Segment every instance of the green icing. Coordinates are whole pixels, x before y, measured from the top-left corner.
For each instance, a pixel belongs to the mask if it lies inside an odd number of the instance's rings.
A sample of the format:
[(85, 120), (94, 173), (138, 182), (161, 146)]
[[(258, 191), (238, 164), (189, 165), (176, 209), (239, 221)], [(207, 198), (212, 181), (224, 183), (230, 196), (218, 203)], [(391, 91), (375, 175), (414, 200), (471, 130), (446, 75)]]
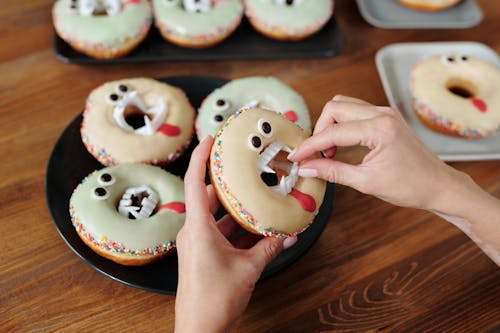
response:
[(180, 2), (175, 5), (164, 4), (164, 0), (153, 0), (153, 6), (156, 19), (162, 28), (183, 36), (193, 36), (215, 34), (222, 30), (225, 31), (227, 27), (231, 26), (233, 22), (241, 17), (243, 10), (243, 5), (241, 0), (232, 0), (222, 1), (218, 3), (210, 10), (204, 13), (191, 13), (184, 10)]
[(251, 11), (254, 18), (270, 26), (279, 26), (291, 33), (303, 31), (305, 27), (319, 25), (327, 21), (331, 14), (330, 8), (333, 6), (333, 0), (305, 0), (299, 5), (294, 6), (284, 5), (279, 5), (275, 4), (274, 0), (246, 0), (246, 4), (248, 8), (247, 12)]
[(72, 40), (82, 40), (87, 42), (109, 46), (119, 43), (128, 37), (135, 36), (148, 21), (151, 21), (152, 14), (149, 4), (144, 0), (139, 4), (128, 5), (126, 8), (116, 15), (112, 16), (82, 16), (74, 12), (69, 9), (71, 2), (70, 0), (58, 0), (54, 6), (55, 25), (64, 35), (65, 39), (68, 38)]
[[(197, 124), (197, 132), (199, 139), (208, 135), (215, 135), (221, 124), (222, 123), (214, 121), (214, 115), (222, 115), (224, 123), (228, 118), (242, 107), (255, 100), (260, 101), (260, 107), (266, 108), (282, 114), (288, 111), (293, 110), (298, 117), (297, 124), (307, 132), (310, 130), (311, 126), (310, 118), (307, 107), (303, 99), (298, 93), (282, 82), (272, 77), (248, 77), (234, 80), (233, 80), (215, 91), (205, 99), (199, 110), (196, 122)], [(230, 107), (226, 110), (222, 111), (217, 109), (215, 104), (218, 99), (222, 99), (229, 103)]]
[[(119, 242), (129, 249), (141, 249), (150, 248), (171, 241), (175, 241), (176, 236), (185, 221), (185, 214), (179, 214), (163, 210), (148, 218), (138, 220), (130, 219), (121, 215), (117, 209), (119, 201), (127, 188), (147, 185), (159, 195), (159, 202), (157, 207), (170, 202), (185, 202), (184, 195), (184, 188), (182, 180), (158, 167), (142, 164), (126, 164), (118, 166), (105, 168), (91, 174), (75, 190), (70, 200), (70, 204), (73, 205), (75, 216), (83, 226), (86, 232), (90, 233), (98, 242), (104, 237), (115, 242)], [(115, 180), (114, 184), (107, 186), (98, 184), (98, 177), (105, 172), (111, 174)], [(97, 187), (104, 187), (109, 194), (108, 199), (102, 200), (93, 198), (92, 191)]]

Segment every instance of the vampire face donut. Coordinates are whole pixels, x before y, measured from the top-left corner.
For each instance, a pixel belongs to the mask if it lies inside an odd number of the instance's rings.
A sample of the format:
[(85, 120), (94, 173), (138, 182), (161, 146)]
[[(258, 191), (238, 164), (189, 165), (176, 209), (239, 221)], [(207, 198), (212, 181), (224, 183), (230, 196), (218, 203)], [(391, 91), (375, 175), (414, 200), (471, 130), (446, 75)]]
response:
[(500, 130), (500, 70), (492, 64), (465, 54), (445, 54), (426, 58), (417, 63), (413, 68), (410, 79), (410, 90), (413, 101), (413, 107), (420, 120), (430, 128), (444, 134), (468, 138), (480, 138), (493, 135)]
[(77, 187), (70, 198), (70, 213), (73, 225), (81, 239), (93, 250), (100, 255), (121, 264), (128, 265), (143, 265), (162, 258), (174, 248), (176, 236), (183, 224), (185, 219), (184, 189), (182, 180), (158, 167), (141, 164), (128, 164), (115, 167), (104, 168), (89, 175)]
[(73, 48), (78, 51), (95, 58), (115, 58), (126, 54), (136, 47), (146, 36), (152, 21), (152, 13), (151, 8), (147, 0), (57, 0), (54, 5), (52, 13), (54, 26), (57, 34)]
[(162, 36), (168, 41), (184, 47), (199, 48), (209, 47), (221, 42), (234, 32), (234, 31), (240, 23), (243, 15), (243, 4), (241, 0), (153, 0), (153, 5), (156, 25)]
[(188, 146), (193, 134), (194, 111), (183, 91), (177, 88), (153, 79), (141, 78), (134, 78), (115, 81), (104, 84), (92, 91), (88, 98), (81, 129), (82, 139), (88, 151), (105, 166), (127, 163), (140, 162), (155, 164), (164, 164), (175, 160), (184, 150)]
[(208, 135), (214, 136), (222, 124), (224, 124), (229, 117), (240, 109), (257, 107), (272, 110), (282, 114), (286, 118), (295, 123), (309, 133), (311, 129), (311, 122), (307, 107), (301, 95), (285, 84), (277, 79), (272, 77), (248, 77), (234, 80), (233, 80), (211, 93), (202, 103), (196, 119), (196, 129), (198, 138), (202, 138)]
[(320, 30), (328, 21), (333, 14), (334, 4), (334, 0), (245, 0), (245, 14), (253, 27), (261, 33), (271, 38), (282, 40), (300, 40), (308, 37)]
[(267, 236), (286, 237), (296, 235), (307, 228), (316, 214), (323, 200), (326, 187), (326, 181), (312, 178), (303, 178), (298, 176), (298, 164), (289, 162), (286, 157), (289, 153), (308, 137), (299, 127), (275, 112), (263, 109), (256, 108), (241, 110), (231, 116), (216, 135), (210, 158), (210, 175), (218, 198), (234, 219), (249, 231)]

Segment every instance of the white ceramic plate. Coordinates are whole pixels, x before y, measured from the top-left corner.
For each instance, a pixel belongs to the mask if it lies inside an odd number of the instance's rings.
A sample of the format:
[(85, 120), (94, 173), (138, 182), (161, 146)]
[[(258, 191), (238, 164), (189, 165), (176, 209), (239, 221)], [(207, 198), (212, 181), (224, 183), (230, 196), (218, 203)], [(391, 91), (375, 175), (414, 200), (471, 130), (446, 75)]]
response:
[(363, 18), (372, 25), (380, 28), (391, 29), (456, 29), (469, 28), (478, 24), (482, 21), (483, 15), (481, 10), (474, 0), (464, 0), (455, 6), (440, 12), (425, 12), (410, 9), (398, 3), (397, 0), (357, 0), (358, 7)]
[(443, 160), (450, 161), (483, 160), (500, 159), (500, 133), (488, 138), (468, 140), (440, 134), (429, 129), (420, 122), (412, 108), (409, 81), (411, 69), (418, 60), (431, 55), (447, 53), (456, 53), (474, 56), (490, 62), (500, 67), (500, 59), (497, 53), (485, 45), (477, 42), (435, 42), (433, 43), (402, 43), (389, 45), (379, 50), (376, 55), (376, 64), (386, 95), (391, 106), (400, 110), (409, 125), (426, 145)]

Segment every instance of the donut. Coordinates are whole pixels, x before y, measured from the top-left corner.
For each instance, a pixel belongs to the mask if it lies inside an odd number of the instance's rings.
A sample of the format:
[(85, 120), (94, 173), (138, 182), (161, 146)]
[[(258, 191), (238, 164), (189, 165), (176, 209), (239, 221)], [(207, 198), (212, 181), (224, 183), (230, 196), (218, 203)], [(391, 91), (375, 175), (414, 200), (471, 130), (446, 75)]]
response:
[(301, 95), (285, 84), (277, 79), (272, 77), (248, 77), (233, 80), (221, 87), (215, 90), (208, 96), (204, 100), (199, 108), (195, 126), (199, 140), (207, 135), (215, 136), (219, 128), (230, 116), (241, 108), (258, 107), (269, 109), (280, 113), (309, 133), (311, 129), (311, 122), (307, 107)]
[(89, 95), (83, 115), (81, 130), (82, 141), (89, 152), (100, 162), (106, 166), (128, 163), (140, 162), (152, 164), (166, 164), (174, 160), (181, 155), (192, 139), (195, 113), (186, 96), (182, 90), (156, 80), (147, 78), (131, 78), (106, 83), (93, 90)]
[(298, 177), (298, 163), (289, 162), (286, 157), (295, 148), (309, 136), (298, 126), (277, 113), (266, 109), (256, 108), (241, 110), (231, 116), (217, 133), (210, 155), (209, 174), (218, 199), (234, 220), (251, 233), (277, 237), (292, 237), (304, 231), (312, 222), (323, 200), (326, 188), (326, 181), (314, 178)]
[(463, 0), (398, 0), (401, 4), (411, 9), (425, 11), (439, 11), (447, 9), (454, 6)]
[(257, 31), (270, 38), (281, 40), (300, 40), (308, 37), (319, 31), (328, 22), (334, 11), (334, 0), (245, 0), (245, 14), (251, 24)]
[(70, 199), (70, 214), (73, 225), (82, 241), (99, 255), (124, 265), (135, 266), (148, 264), (165, 256), (175, 248), (175, 240), (178, 232), (183, 225), (185, 218), (185, 208), (184, 189), (182, 180), (158, 167), (137, 163), (104, 168), (89, 175), (76, 187)]
[(481, 138), (493, 135), (500, 130), (500, 70), (492, 64), (472, 56), (455, 54), (434, 55), (421, 60), (413, 67), (410, 77), (410, 90), (413, 108), (420, 120), (431, 129), (444, 134), (466, 138)]
[(198, 48), (203, 48), (212, 46), (221, 42), (232, 34), (240, 23), (243, 15), (243, 4), (241, 0), (152, 0), (156, 25), (161, 34), (167, 41), (183, 47)]
[(152, 22), (152, 14), (150, 5), (147, 0), (57, 0), (52, 9), (53, 22), (57, 35), (69, 44), (72, 48), (89, 56), (100, 59), (120, 57), (132, 51), (146, 36)]

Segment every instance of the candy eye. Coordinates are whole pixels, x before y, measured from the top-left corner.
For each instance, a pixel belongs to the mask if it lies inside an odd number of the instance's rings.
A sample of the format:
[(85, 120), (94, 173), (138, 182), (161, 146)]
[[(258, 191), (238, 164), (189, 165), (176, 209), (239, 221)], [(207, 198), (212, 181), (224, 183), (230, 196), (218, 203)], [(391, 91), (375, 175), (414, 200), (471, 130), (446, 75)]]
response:
[(442, 57), (442, 61), (446, 64), (454, 64), (456, 61), (455, 55), (446, 55)]
[(262, 135), (263, 134), (266, 137), (270, 137), (272, 134), (272, 127), (270, 123), (270, 122), (265, 119), (259, 119), (258, 124), (258, 129)]
[(104, 200), (108, 198), (109, 197), (109, 193), (108, 192), (105, 188), (101, 187), (97, 187), (93, 189), (91, 193), (93, 198), (99, 200)]
[(129, 89), (126, 85), (122, 84), (121, 84), (117, 86), (117, 91), (119, 92), (126, 93)]
[(115, 179), (114, 178), (111, 174), (107, 173), (103, 173), (99, 176), (98, 180), (99, 184), (104, 186), (108, 186), (113, 184), (115, 183)]
[(214, 103), (213, 108), (220, 111), (226, 111), (230, 106), (230, 102), (225, 100), (226, 99), (217, 99)]
[(222, 123), (224, 120), (224, 116), (223, 116), (220, 114), (216, 114), (213, 118), (213, 120), (217, 123)]
[(465, 55), (462, 55), (460, 58), (461, 61), (463, 62), (467, 62), (469, 59), (469, 57)]
[(121, 95), (114, 93), (112, 93), (108, 95), (108, 102), (112, 103), (110, 104), (115, 104), (121, 99)]
[(251, 149), (256, 151), (259, 152), (262, 150), (263, 146), (262, 140), (259, 136), (254, 134), (250, 134), (250, 135), (248, 138), (248, 142), (249, 146)]

